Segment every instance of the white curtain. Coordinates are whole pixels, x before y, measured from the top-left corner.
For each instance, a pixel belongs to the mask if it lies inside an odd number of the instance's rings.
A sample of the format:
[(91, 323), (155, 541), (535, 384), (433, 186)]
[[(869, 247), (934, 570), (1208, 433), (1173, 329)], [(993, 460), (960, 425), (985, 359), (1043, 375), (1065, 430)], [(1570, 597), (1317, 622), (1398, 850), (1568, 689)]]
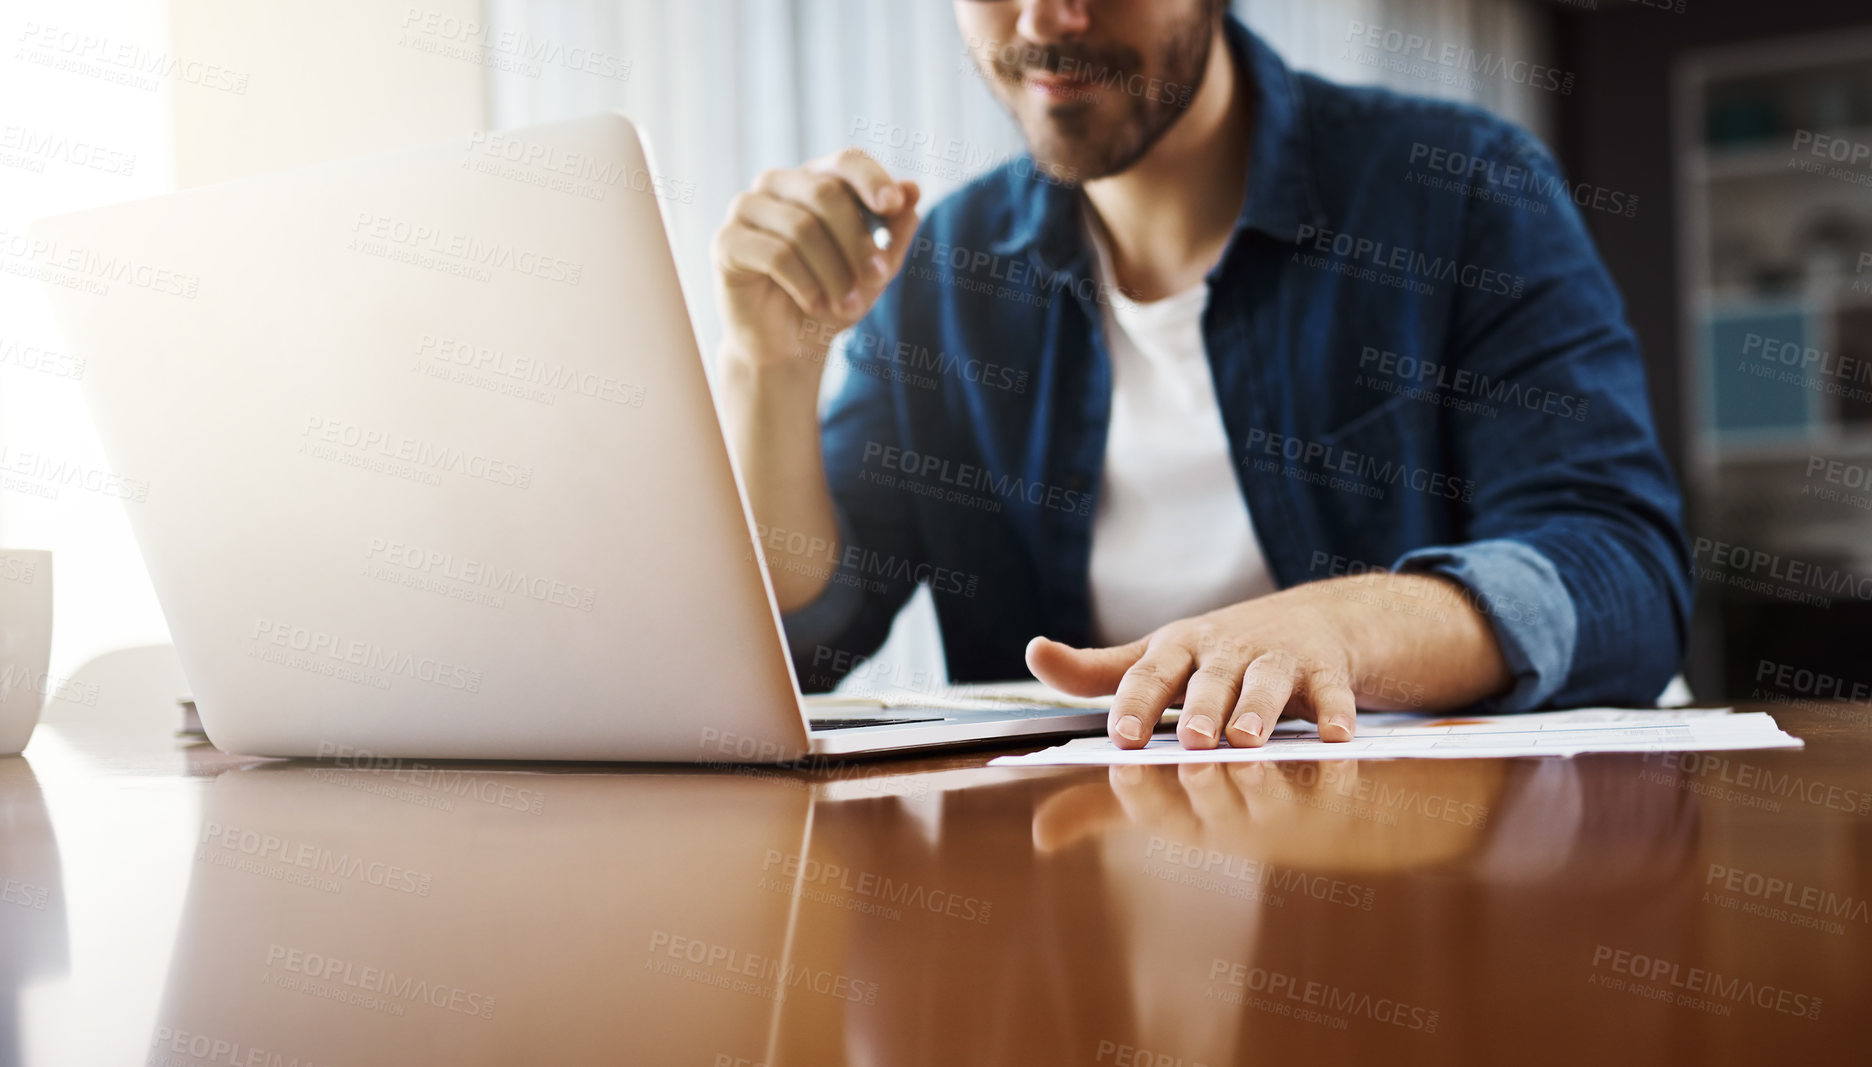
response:
[[(648, 135), (655, 167), (675, 184), (694, 183), (693, 200), (666, 199), (663, 207), (704, 351), (712, 352), (720, 333), (714, 318), (707, 246), (729, 203), (763, 168), (791, 166), (858, 142), (938, 195), (957, 184), (927, 162), (917, 171), (918, 152), (891, 152), (889, 142), (962, 140), (973, 158), (1003, 157), (1020, 147), (1013, 130), (977, 78), (959, 75), (963, 46), (947, 3), (880, 3), (875, 0), (550, 0), (488, 0), (491, 32), (518, 32), (544, 48), (581, 46), (605, 50), (630, 63), (627, 79), (603, 79), (559, 66), (516, 72), (489, 71), (492, 121), (497, 128), (578, 116), (607, 108), (622, 109)], [(876, 128), (885, 146), (863, 139)]]
[[(496, 128), (569, 118), (608, 108), (622, 109), (648, 134), (655, 168), (679, 187), (694, 186), (693, 198), (665, 199), (665, 216), (703, 351), (712, 353), (720, 334), (714, 311), (708, 245), (732, 198), (764, 168), (791, 166), (852, 144), (868, 149), (895, 172), (918, 179), (929, 203), (966, 179), (933, 153), (909, 146), (938, 145), (983, 169), (1021, 149), (1016, 130), (969, 67), (950, 4), (927, 0), (486, 0), (491, 33), (512, 32), (543, 49), (578, 47), (599, 50), (630, 64), (627, 78), (602, 78), (561, 65), (488, 73), (491, 120)], [(1548, 127), (1552, 95), (1502, 79), (1476, 75), (1467, 86), (1424, 78), (1422, 65), (1400, 71), (1375, 64), (1391, 55), (1360, 43), (1356, 28), (1375, 26), (1512, 60), (1545, 61), (1531, 0), (1235, 0), (1235, 11), (1293, 65), (1345, 82), (1388, 85), (1400, 91), (1462, 100), (1489, 108), (1542, 134)], [(918, 594), (879, 656), (851, 681), (859, 686), (943, 676), (935, 622), (926, 594)]]
[[(61, 339), (25, 236), (34, 219), (169, 192), (173, 145), (167, 104), (173, 79), (152, 90), (60, 68), (57, 48), (29, 27), (96, 35), (115, 44), (161, 54), (169, 32), (166, 8), (159, 0), (25, 0), (5, 5), (0, 30), (10, 36), (0, 56), (0, 260), (0, 547), (53, 550), (54, 637), (49, 688), (56, 701), (59, 682), (100, 652), (166, 640), (166, 628), (130, 531), (123, 501), (70, 484), (55, 485), (33, 475), (34, 469), (100, 471), (108, 469), (80, 391), (86, 368)], [(108, 166), (85, 165), (87, 159), (111, 160)]]
[[(1291, 64), (1343, 83), (1383, 85), (1401, 92), (1455, 100), (1481, 106), (1545, 136), (1552, 130), (1553, 91), (1533, 88), (1497, 74), (1477, 73), (1448, 82), (1422, 76), (1429, 73), (1455, 73), (1424, 61), (1363, 44), (1357, 28), (1376, 28), (1424, 38), (1439, 52), (1446, 44), (1473, 51), (1472, 61), (1486, 57), (1551, 67), (1551, 46), (1543, 39), (1536, 5), (1528, 0), (1233, 0), (1236, 12)], [(1394, 56), (1403, 60), (1403, 72), (1371, 65), (1373, 61)]]
[[(950, 4), (930, 1), (880, 3), (868, 0), (487, 0), (491, 33), (513, 32), (540, 49), (597, 49), (630, 65), (627, 79), (599, 77), (561, 63), (516, 72), (489, 69), (491, 121), (496, 128), (574, 117), (611, 107), (625, 111), (648, 133), (658, 169), (676, 183), (694, 183), (694, 198), (664, 203), (680, 268), (706, 352), (717, 339), (708, 263), (708, 241), (732, 198), (763, 168), (793, 165), (855, 143), (939, 196), (958, 184), (953, 169), (937, 155), (907, 145), (954, 145), (965, 160), (999, 160), (1021, 149), (1017, 134), (977, 76), (970, 73)], [(1346, 82), (1385, 84), (1402, 91), (1466, 100), (1545, 133), (1551, 94), (1482, 74), (1471, 88), (1368, 65), (1381, 52), (1351, 40), (1354, 24), (1395, 30), (1497, 56), (1541, 62), (1544, 55), (1529, 0), (1235, 0), (1236, 11), (1294, 65)]]

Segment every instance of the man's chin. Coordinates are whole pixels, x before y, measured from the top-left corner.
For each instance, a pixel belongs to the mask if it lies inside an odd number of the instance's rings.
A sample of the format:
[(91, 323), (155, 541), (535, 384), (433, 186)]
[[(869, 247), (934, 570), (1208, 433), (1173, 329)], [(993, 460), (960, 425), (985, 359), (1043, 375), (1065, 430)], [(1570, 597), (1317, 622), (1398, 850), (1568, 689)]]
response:
[(1119, 146), (1114, 141), (1116, 129), (1092, 114), (1073, 114), (1031, 121), (1023, 130), (1025, 144), (1036, 161), (1061, 172), (1083, 178), (1100, 175), (1092, 173), (1107, 168)]
[(1029, 152), (1038, 164), (1052, 172), (1078, 182), (1106, 176), (1116, 146), (1103, 143), (1088, 143), (1084, 141), (1059, 139), (1037, 140), (1029, 138)]

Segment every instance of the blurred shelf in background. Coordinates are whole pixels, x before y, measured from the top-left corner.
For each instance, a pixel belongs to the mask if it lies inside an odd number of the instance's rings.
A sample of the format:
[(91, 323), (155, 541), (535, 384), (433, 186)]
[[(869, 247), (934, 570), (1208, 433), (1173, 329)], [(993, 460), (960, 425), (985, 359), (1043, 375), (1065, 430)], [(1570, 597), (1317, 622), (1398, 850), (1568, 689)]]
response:
[[(1872, 575), (1872, 31), (1797, 38), (1687, 52), (1677, 63), (1675, 104), (1677, 236), (1684, 355), (1685, 472), (1692, 509), (1687, 521), (1699, 546), (1699, 645), (1717, 654), (1699, 695), (1744, 699), (1760, 662), (1795, 663), (1813, 670), (1863, 676), (1867, 670), (1864, 635), (1872, 631), (1872, 601), (1861, 595)], [(1715, 561), (1719, 544), (1746, 551), (1747, 568)]]

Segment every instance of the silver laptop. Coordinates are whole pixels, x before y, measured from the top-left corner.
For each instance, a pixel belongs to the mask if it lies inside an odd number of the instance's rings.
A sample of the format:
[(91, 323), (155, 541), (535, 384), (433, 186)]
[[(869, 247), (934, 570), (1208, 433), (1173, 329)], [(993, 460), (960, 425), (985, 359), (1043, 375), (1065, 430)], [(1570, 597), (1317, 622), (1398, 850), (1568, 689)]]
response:
[(633, 125), (610, 114), (362, 160), (322, 165), (39, 222), (32, 251), (71, 351), (89, 361), (84, 389), (129, 516), (210, 739), (229, 752), (291, 757), (353, 752), (433, 758), (771, 762), (1103, 729), (1104, 709), (1051, 702), (836, 707), (836, 721), (817, 721), (800, 695), (745, 500), (717, 415), (664, 231), (653, 173)]

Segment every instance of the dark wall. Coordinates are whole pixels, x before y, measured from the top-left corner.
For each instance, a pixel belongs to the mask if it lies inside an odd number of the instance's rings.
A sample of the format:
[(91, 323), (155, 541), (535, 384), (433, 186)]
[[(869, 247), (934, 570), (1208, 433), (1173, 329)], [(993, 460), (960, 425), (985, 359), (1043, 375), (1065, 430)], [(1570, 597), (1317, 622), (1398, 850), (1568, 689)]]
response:
[(1673, 135), (1670, 125), (1674, 65), (1685, 50), (1760, 42), (1851, 27), (1872, 30), (1872, 0), (1684, 0), (1684, 13), (1662, 11), (1627, 0), (1599, 0), (1597, 12), (1557, 3), (1551, 5), (1557, 67), (1579, 74), (1574, 94), (1560, 98), (1557, 151), (1572, 178), (1639, 197), (1639, 207), (1632, 219), (1587, 211), (1587, 221), (1627, 300), (1629, 317), (1644, 347), (1659, 430), (1672, 461), (1683, 470), (1686, 413), (1681, 409), (1686, 349), (1680, 340), (1673, 178)]
[[(1556, 2), (1550, 8), (1556, 67), (1579, 74), (1574, 94), (1559, 99), (1557, 151), (1571, 178), (1639, 197), (1634, 218), (1587, 211), (1584, 216), (1627, 301), (1628, 314), (1645, 352), (1653, 407), (1664, 446), (1680, 472), (1684, 471), (1690, 411), (1685, 411), (1684, 392), (1692, 353), (1681, 327), (1672, 118), (1674, 73), (1678, 60), (1690, 50), (1763, 44), (1847, 29), (1872, 30), (1872, 0), (1684, 0), (1684, 13), (1662, 11), (1631, 0), (1597, 0), (1600, 11), (1585, 11)], [(1709, 701), (1774, 698), (1750, 682), (1762, 662), (1790, 663), (1849, 679), (1863, 676), (1863, 651), (1850, 648), (1854, 625), (1865, 626), (1864, 612), (1764, 603), (1705, 581), (1699, 587), (1684, 671), (1699, 699)], [(1699, 500), (1695, 485), (1688, 485), (1687, 519), (1693, 532), (1707, 529), (1717, 502)]]

